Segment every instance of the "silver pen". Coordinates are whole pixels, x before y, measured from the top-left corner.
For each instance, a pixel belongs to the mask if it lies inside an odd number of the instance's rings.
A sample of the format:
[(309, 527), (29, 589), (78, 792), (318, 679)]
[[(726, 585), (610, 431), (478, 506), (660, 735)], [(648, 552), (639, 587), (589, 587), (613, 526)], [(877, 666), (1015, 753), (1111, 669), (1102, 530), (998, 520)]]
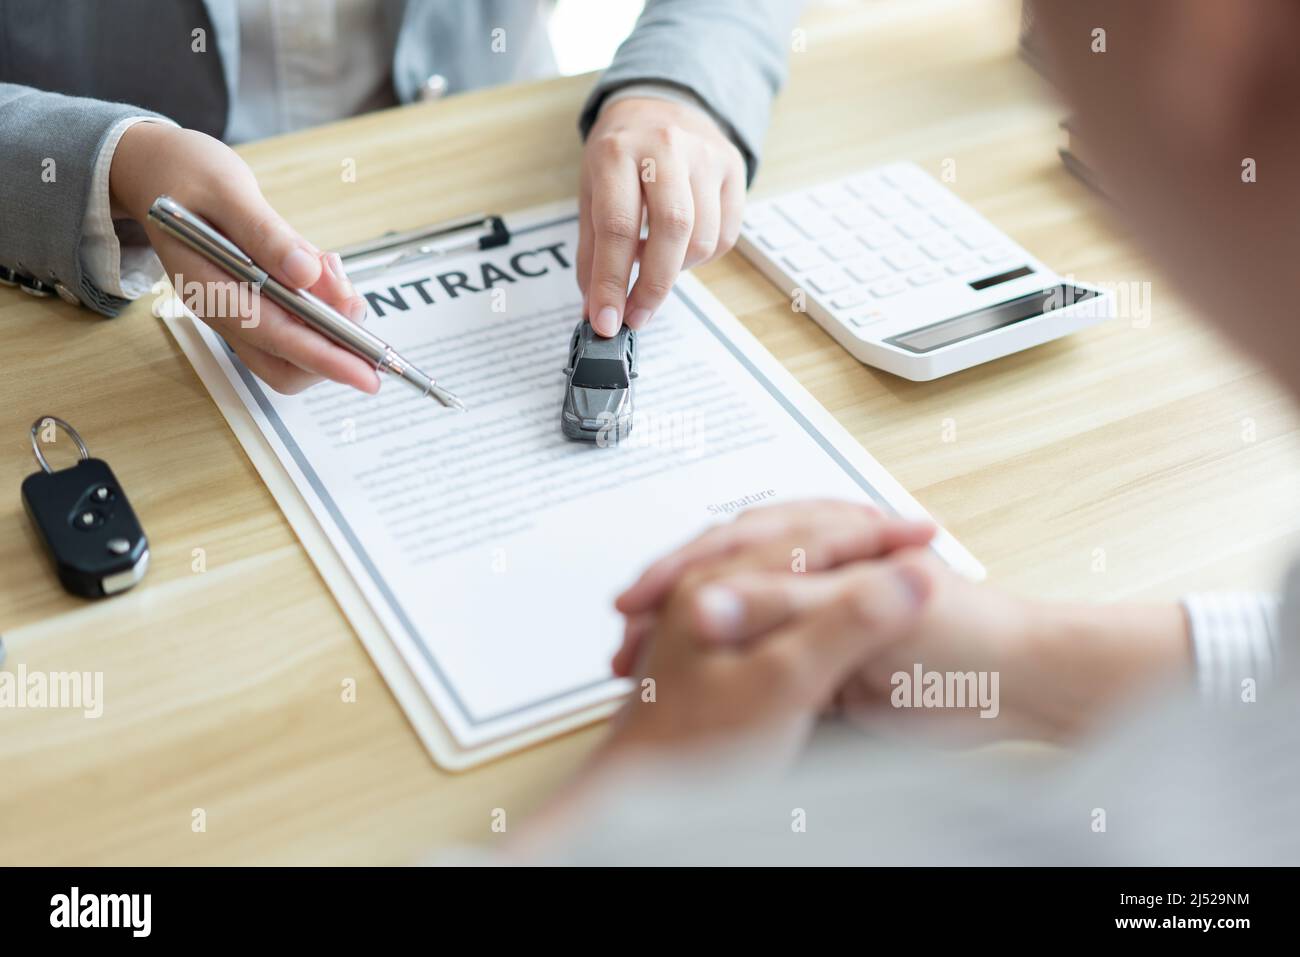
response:
[(148, 215), (159, 227), (235, 278), (246, 282), (290, 313), (337, 344), (372, 363), (376, 369), (393, 375), (417, 389), (422, 395), (431, 396), (444, 406), (464, 411), (466, 407), (455, 395), (438, 385), (434, 379), (409, 362), (373, 333), (349, 319), (306, 290), (289, 288), (271, 276), (244, 252), (207, 222), (168, 196), (162, 195), (153, 202)]

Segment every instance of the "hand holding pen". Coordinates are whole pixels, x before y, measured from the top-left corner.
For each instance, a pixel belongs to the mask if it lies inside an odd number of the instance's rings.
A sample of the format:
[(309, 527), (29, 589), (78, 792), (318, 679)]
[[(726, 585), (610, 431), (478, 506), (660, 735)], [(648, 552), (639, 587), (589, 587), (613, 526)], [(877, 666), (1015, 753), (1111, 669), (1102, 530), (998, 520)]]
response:
[(371, 364), (375, 370), (391, 375), (418, 391), (421, 397), (430, 397), (444, 406), (464, 411), (465, 407), (457, 398), (376, 335), (340, 313), (327, 303), (306, 290), (289, 286), (274, 277), (227, 237), (205, 220), (167, 195), (155, 199), (148, 212), (149, 221), (231, 277), (253, 296), (273, 302), (307, 327)]
[[(355, 322), (365, 315), (365, 308), (336, 256), (325, 254), (298, 235), (266, 201), (246, 163), (224, 144), (203, 134), (155, 122), (141, 122), (129, 128), (116, 148), (110, 174), (110, 193), (115, 216), (128, 216), (143, 224), (168, 276), (203, 283), (230, 283), (231, 276), (149, 221), (147, 213), (156, 196), (168, 194), (213, 224), (289, 289), (304, 289)], [(374, 394), (381, 384), (374, 365), (305, 325), (266, 297), (260, 298), (256, 325), (248, 325), (247, 309), (195, 310), (223, 338), (250, 370), (278, 392), (294, 394), (325, 378)], [(218, 306), (231, 304), (213, 296)], [(247, 306), (247, 297), (232, 304)]]

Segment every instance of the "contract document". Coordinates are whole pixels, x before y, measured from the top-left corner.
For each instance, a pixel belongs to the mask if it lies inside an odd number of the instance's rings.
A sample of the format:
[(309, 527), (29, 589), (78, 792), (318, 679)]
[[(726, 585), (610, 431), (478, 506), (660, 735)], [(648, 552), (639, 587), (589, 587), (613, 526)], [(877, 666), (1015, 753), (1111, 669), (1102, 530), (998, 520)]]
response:
[[(412, 262), (357, 284), (371, 307), (366, 326), (467, 403), (466, 414), (447, 409), (392, 380), (373, 398), (327, 382), (296, 396), (279, 395), (259, 381), (206, 325), (179, 311), (168, 322), (356, 625), (360, 617), (343, 597), (339, 561), (382, 629), (357, 629), (438, 763), (459, 767), (607, 714), (631, 687), (609, 672), (623, 627), (611, 601), (654, 559), (715, 523), (728, 520), (746, 508), (821, 496), (874, 502), (887, 512), (919, 517), (926, 513), (697, 281), (684, 275), (660, 313), (639, 336), (632, 431), (616, 446), (572, 442), (561, 435), (560, 418), (570, 337), (582, 311), (574, 273), (578, 230), (572, 204), (506, 217), (512, 240), (501, 248)], [(311, 534), (269, 477), (266, 445), (324, 536)], [(974, 577), (983, 574), (979, 564), (946, 532), (932, 546), (951, 565)], [(415, 685), (437, 716), (421, 715)], [(266, 446), (237, 424), (250, 419)]]

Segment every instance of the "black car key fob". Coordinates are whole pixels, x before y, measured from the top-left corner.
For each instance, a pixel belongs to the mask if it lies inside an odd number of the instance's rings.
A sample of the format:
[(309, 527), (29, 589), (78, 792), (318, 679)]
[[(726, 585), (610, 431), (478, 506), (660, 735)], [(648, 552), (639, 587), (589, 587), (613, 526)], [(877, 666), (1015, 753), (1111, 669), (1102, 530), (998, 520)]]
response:
[[(104, 597), (126, 590), (143, 578), (149, 559), (148, 541), (138, 520), (112, 470), (103, 460), (91, 458), (79, 434), (63, 420), (47, 416), (37, 420), (31, 428), (32, 449), (42, 470), (27, 477), (21, 487), (24, 506), (53, 561), (61, 584), (71, 593), (85, 597)], [(82, 458), (73, 466), (56, 471), (51, 469), (42, 452), (38, 432), (46, 435), (45, 441), (53, 441), (55, 426), (61, 427), (75, 442)]]

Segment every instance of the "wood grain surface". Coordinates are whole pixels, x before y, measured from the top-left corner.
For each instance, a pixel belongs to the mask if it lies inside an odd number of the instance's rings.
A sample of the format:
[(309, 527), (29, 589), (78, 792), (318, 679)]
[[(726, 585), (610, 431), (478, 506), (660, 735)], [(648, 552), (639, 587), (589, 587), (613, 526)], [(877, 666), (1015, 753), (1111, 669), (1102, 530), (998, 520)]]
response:
[[(0, 508), (0, 628), (10, 651), (6, 669), (103, 671), (105, 714), (92, 721), (76, 712), (0, 709), (0, 863), (407, 863), (451, 842), (488, 841), (494, 807), (520, 820), (583, 760), (601, 731), (594, 727), (458, 776), (436, 770), (190, 366), (145, 301), (113, 320), (0, 288), (3, 376), (0, 391), (0, 484), (11, 490)], [(1300, 458), (1297, 420), (1280, 389), (1210, 332), (1135, 250), (1108, 210), (1065, 171), (1056, 156), (1061, 109), (1015, 52), (1017, 5), (1007, 0), (956, 3), (912, 0), (819, 8), (805, 21), (806, 49), (792, 54), (792, 80), (778, 104), (755, 194), (772, 194), (904, 157), (938, 174), (951, 159), (955, 191), (1060, 272), (1099, 282), (1151, 284), (1148, 322), (1117, 320), (1054, 343), (931, 383), (910, 383), (859, 365), (735, 253), (697, 271), (710, 288), (894, 475), (987, 565), (993, 583), (1027, 594), (1093, 600), (1172, 598), (1194, 587), (1272, 587), (1297, 539), (1293, 503)], [(591, 76), (489, 90), (367, 116), (242, 148), (271, 202), (314, 242), (331, 247), (474, 210), (504, 211), (574, 195), (580, 149), (574, 121)], [(33, 469), (26, 429), (42, 413), (68, 418), (121, 478), (153, 542), (153, 566), (141, 586), (109, 601), (86, 603), (61, 592), (21, 508), (17, 485)], [(357, 681), (357, 703), (341, 702), (340, 682)], [(207, 816), (203, 833), (190, 826), (196, 808)], [(341, 177), (344, 162), (355, 161), (356, 182)]]

